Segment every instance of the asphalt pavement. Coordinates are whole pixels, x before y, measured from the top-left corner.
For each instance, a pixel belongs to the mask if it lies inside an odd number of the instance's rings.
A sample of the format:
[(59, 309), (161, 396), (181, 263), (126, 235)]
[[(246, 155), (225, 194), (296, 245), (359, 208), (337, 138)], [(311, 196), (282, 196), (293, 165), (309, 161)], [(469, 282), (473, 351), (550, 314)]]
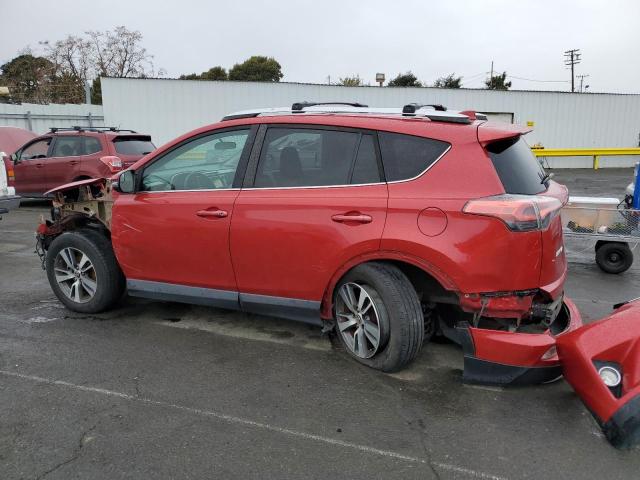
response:
[[(609, 446), (588, 411), (565, 381), (536, 387), (500, 388), (466, 386), (461, 383), (462, 354), (454, 344), (429, 343), (409, 368), (397, 374), (384, 374), (357, 364), (314, 327), (276, 319), (209, 308), (128, 298), (114, 311), (97, 315), (82, 315), (65, 310), (52, 293), (34, 251), (34, 229), (47, 208), (44, 202), (27, 202), (0, 220), (0, 479), (199, 479), (203, 478), (240, 479), (360, 479), (561, 479), (637, 479), (640, 471), (640, 449), (620, 452)], [(589, 251), (572, 255), (566, 293), (575, 300), (586, 322), (608, 314), (613, 303), (640, 296), (640, 262), (622, 275), (608, 275), (598, 270)], [(556, 171), (556, 179), (569, 184), (572, 194), (621, 196), (631, 176), (629, 169), (590, 171)]]

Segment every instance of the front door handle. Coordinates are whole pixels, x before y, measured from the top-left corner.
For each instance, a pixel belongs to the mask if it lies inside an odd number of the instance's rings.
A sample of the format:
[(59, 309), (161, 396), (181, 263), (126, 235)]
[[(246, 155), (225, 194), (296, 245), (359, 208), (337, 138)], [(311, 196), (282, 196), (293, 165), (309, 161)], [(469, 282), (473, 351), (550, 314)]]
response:
[(44, 163), (37, 163), (36, 166), (36, 168), (42, 168), (44, 167)]
[(364, 224), (372, 222), (372, 217), (369, 215), (358, 213), (352, 214), (336, 214), (331, 217), (334, 222), (342, 223), (355, 222)]
[(228, 216), (228, 212), (223, 210), (215, 209), (217, 210), (201, 210), (197, 212), (196, 213), (197, 216), (205, 218), (223, 218)]

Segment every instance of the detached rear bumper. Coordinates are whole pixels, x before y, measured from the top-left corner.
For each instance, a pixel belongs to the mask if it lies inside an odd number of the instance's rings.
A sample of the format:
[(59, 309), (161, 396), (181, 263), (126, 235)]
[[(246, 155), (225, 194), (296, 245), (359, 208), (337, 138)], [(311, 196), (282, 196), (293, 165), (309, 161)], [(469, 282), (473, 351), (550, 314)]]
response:
[[(561, 336), (557, 340), (558, 353), (563, 366), (563, 374), (598, 422), (608, 440), (617, 448), (627, 448), (640, 443), (640, 301), (636, 300), (622, 306), (603, 319)], [(618, 370), (620, 383), (613, 386), (606, 386), (599, 370), (604, 366)]]
[(562, 363), (556, 352), (556, 339), (581, 327), (582, 320), (578, 310), (570, 299), (565, 298), (558, 319), (551, 329), (543, 333), (518, 333), (461, 326), (456, 327), (464, 352), (464, 366), (463, 381), (467, 383), (495, 385), (523, 385), (545, 383), (559, 378), (563, 373)]

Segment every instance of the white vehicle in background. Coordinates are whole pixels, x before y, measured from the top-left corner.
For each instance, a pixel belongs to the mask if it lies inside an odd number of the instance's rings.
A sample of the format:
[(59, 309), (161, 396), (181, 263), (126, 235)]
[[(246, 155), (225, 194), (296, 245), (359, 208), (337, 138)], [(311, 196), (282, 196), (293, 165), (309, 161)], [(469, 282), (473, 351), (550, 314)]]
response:
[(6, 155), (4, 152), (0, 152), (0, 215), (7, 213), (11, 210), (18, 207), (20, 203), (20, 197), (15, 195), (15, 191), (14, 187), (9, 187), (6, 169), (5, 169), (3, 160)]

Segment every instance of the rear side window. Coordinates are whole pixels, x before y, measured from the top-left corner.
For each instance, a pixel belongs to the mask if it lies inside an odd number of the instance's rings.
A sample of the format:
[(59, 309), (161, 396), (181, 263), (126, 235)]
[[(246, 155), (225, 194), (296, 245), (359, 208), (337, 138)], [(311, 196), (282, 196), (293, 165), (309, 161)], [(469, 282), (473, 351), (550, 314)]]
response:
[(132, 155), (143, 156), (155, 150), (155, 146), (151, 141), (150, 137), (116, 137), (113, 141), (117, 153), (125, 155)]
[(100, 142), (97, 138), (93, 137), (84, 137), (84, 150), (83, 155), (90, 155), (101, 151), (102, 147)]
[(383, 163), (387, 181), (407, 180), (418, 176), (433, 164), (449, 147), (449, 143), (426, 138), (393, 133), (379, 132), (379, 139)]
[(254, 186), (260, 188), (326, 186), (370, 183), (380, 182), (380, 177), (372, 135), (354, 132), (300, 128), (282, 128), (274, 127), (267, 129), (256, 174)]
[(534, 195), (545, 191), (548, 185), (542, 181), (546, 179), (546, 173), (531, 151), (526, 142), (521, 137), (517, 137), (492, 143), (487, 146), (487, 150), (506, 193), (515, 194)]

